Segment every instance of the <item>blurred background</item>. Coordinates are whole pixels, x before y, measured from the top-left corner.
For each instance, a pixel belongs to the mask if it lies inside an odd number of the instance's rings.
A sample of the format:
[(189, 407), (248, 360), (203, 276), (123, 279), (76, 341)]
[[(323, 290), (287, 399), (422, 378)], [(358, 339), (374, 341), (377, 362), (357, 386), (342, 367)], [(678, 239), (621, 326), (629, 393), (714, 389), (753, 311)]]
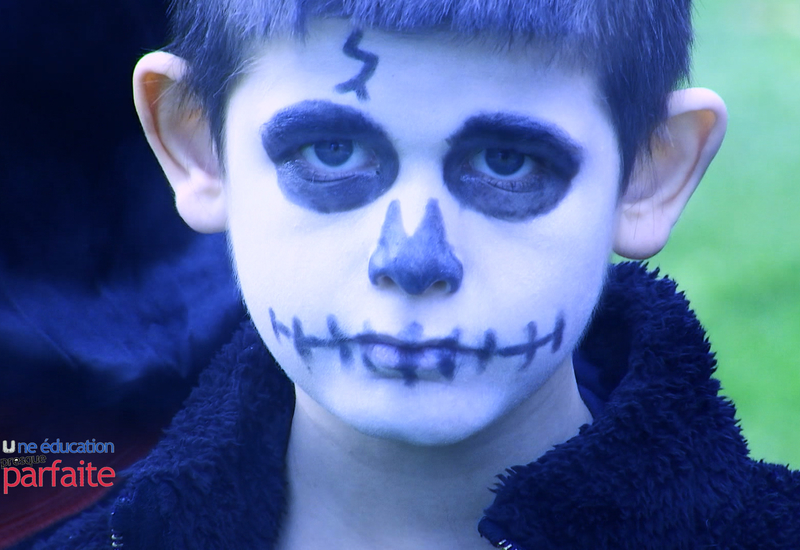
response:
[(727, 136), (719, 154), (690, 203), (665, 250), (649, 262), (677, 280), (707, 330), (719, 363), (717, 374), (725, 394), (735, 401), (742, 427), (755, 458), (800, 468), (800, 263), (800, 0), (697, 0), (696, 5), (696, 36), (693, 85), (712, 88), (726, 100), (730, 116)]

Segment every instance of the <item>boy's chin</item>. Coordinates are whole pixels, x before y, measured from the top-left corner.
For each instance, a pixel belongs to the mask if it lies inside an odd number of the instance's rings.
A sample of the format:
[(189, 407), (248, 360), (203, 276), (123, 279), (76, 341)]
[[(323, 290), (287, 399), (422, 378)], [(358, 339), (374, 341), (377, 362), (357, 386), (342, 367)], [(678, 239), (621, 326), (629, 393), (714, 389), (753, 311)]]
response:
[(353, 426), (363, 434), (379, 440), (417, 447), (445, 447), (460, 444), (486, 429), (486, 423), (471, 424), (430, 421), (426, 423), (410, 423), (401, 425), (384, 423), (361, 424)]
[(412, 381), (388, 374), (379, 369), (372, 371), (358, 365), (343, 366), (335, 349), (315, 352), (314, 361), (303, 363), (290, 349), (278, 348), (276, 357), (296, 386), (299, 407), (311, 421), (324, 431), (337, 432), (348, 438), (356, 433), (380, 440), (429, 447), (454, 445), (485, 433), (534, 395), (552, 376), (561, 362), (559, 357), (551, 357), (552, 361), (544, 361), (540, 358), (521, 372), (518, 357), (495, 359), (482, 371), (473, 359), (457, 366), (453, 379), (425, 372)]
[(447, 403), (448, 399), (421, 399), (412, 404), (394, 408), (386, 402), (380, 406), (371, 406), (358, 409), (349, 404), (337, 408), (335, 403), (328, 413), (337, 417), (340, 422), (368, 437), (383, 441), (422, 447), (444, 447), (461, 443), (485, 431), (506, 414), (507, 410), (498, 403), (488, 401), (479, 403), (466, 399), (461, 403), (455, 405)]

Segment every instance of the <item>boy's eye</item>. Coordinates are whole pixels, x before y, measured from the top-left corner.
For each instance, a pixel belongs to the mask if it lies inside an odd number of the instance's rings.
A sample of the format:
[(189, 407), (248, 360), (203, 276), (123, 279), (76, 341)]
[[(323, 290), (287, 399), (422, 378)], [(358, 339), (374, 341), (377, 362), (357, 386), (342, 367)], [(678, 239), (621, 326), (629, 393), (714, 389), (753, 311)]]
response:
[(532, 172), (535, 168), (535, 163), (529, 156), (512, 149), (507, 149), (489, 148), (481, 151), (472, 158), (471, 165), (473, 169), (489, 176), (500, 178), (507, 178), (512, 176), (517, 178), (526, 176)]
[[(532, 212), (529, 207), (538, 202), (543, 195), (550, 195), (551, 188), (559, 186), (558, 175), (548, 172), (548, 162), (513, 148), (487, 148), (479, 151), (461, 165), (458, 174), (451, 174), (459, 179), (459, 186), (451, 188), (456, 195), (468, 200), (475, 192), (480, 198), (475, 205), (481, 210), (495, 217), (517, 219), (531, 216)], [(515, 207), (513, 213), (506, 213), (506, 209), (515, 200), (520, 203), (520, 208)], [(499, 200), (500, 210), (493, 206), (495, 200)], [(522, 216), (518, 212), (526, 212)]]
[(349, 140), (337, 140), (333, 141), (323, 141), (315, 143), (313, 149), (315, 156), (324, 164), (330, 166), (340, 166), (352, 157), (354, 149), (353, 141)]
[(526, 153), (510, 147), (488, 147), (476, 153), (470, 151), (465, 155), (454, 150), (446, 157), (444, 168), (445, 183), (452, 194), (464, 205), (492, 217), (513, 221), (523, 221), (546, 213), (553, 209), (567, 193), (574, 173), (570, 170), (560, 170), (549, 157), (540, 157), (538, 152)]
[(337, 138), (321, 140), (301, 147), (285, 162), (285, 166), (290, 167), (295, 176), (299, 176), (312, 184), (320, 185), (342, 183), (349, 181), (353, 178), (371, 178), (380, 174), (382, 161), (376, 152), (354, 140)]
[(443, 173), (446, 186), (456, 199), (464, 206), (492, 217), (509, 221), (523, 221), (549, 213), (568, 193), (573, 178), (579, 172), (582, 150), (557, 128), (517, 114), (497, 113), (476, 116), (467, 120), (461, 129), (448, 139), (450, 149), (444, 159)]
[(336, 139), (332, 140), (325, 140), (303, 147), (300, 152), (303, 158), (307, 161), (315, 168), (321, 169), (338, 168), (344, 170), (351, 168), (358, 165), (361, 160), (362, 164), (367, 155), (363, 149), (351, 140), (341, 139)]
[(262, 145), (277, 169), (277, 183), (288, 200), (300, 206), (324, 213), (348, 211), (366, 205), (387, 191), (396, 178), (399, 168), (397, 153), (382, 128), (359, 110), (327, 101), (308, 100), (298, 103), (276, 113), (272, 119), (261, 127)]

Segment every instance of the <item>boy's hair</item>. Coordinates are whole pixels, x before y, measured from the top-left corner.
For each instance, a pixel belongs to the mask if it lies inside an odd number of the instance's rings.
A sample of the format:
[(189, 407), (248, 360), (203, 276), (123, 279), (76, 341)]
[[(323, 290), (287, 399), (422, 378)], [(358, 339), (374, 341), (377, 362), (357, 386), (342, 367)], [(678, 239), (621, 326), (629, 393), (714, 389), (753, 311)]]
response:
[(171, 10), (173, 39), (167, 50), (185, 59), (189, 70), (184, 80), (184, 93), (198, 102), (208, 119), (213, 139), (221, 161), (224, 148), (223, 131), (228, 98), (260, 40), (278, 34), (303, 34), (308, 20), (317, 17), (348, 18), (356, 27), (409, 32), (444, 30), (469, 38), (487, 38), (501, 45), (516, 42), (532, 42), (545, 46), (557, 56), (577, 63), (595, 75), (619, 142), (622, 184), (624, 188), (638, 152), (648, 151), (651, 134), (665, 118), (667, 97), (689, 74), (691, 41), (691, 0), (172, 0)]

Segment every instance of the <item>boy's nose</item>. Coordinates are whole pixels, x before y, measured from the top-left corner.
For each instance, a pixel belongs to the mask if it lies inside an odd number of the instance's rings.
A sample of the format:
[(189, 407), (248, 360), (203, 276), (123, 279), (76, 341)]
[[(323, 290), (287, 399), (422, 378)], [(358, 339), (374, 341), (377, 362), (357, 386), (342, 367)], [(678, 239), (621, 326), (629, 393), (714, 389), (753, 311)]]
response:
[(395, 284), (409, 294), (418, 295), (432, 287), (439, 288), (448, 293), (456, 292), (461, 284), (463, 276), (463, 268), (446, 239), (444, 224), (438, 201), (431, 198), (427, 204), (423, 218), (413, 235), (409, 237), (403, 228), (399, 200), (390, 202), (382, 228), (377, 248), (370, 258), (369, 267), (369, 279), (375, 285), (390, 283)]

